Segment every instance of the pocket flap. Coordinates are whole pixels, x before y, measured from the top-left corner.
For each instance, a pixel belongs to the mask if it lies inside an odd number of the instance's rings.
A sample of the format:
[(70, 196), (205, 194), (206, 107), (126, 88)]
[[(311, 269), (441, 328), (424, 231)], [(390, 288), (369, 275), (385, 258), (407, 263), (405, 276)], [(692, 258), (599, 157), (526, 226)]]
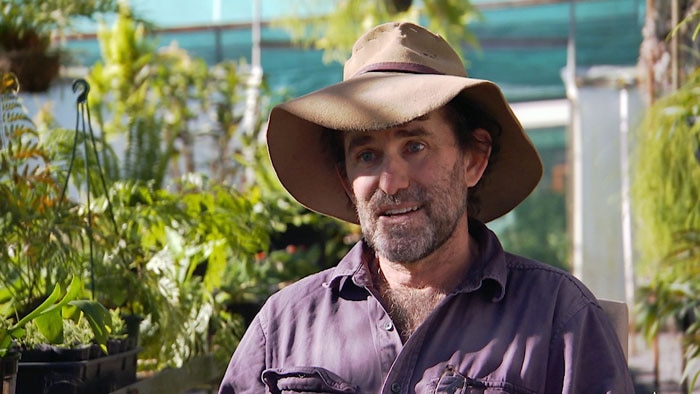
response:
[(358, 393), (358, 387), (347, 382), (335, 374), (323, 368), (317, 367), (290, 367), (286, 368), (268, 369), (263, 372), (262, 379), (273, 393), (295, 392), (320, 393)]

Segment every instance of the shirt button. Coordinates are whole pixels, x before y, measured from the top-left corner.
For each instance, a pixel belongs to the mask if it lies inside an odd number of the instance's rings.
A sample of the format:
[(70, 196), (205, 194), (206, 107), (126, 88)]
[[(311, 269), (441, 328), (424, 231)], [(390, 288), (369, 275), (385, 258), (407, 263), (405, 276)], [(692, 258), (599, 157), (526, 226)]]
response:
[(393, 382), (391, 386), (391, 391), (394, 393), (399, 393), (401, 390), (401, 384), (397, 382)]
[(386, 321), (383, 326), (383, 327), (386, 331), (390, 331), (393, 330), (394, 326), (392, 322), (390, 321)]

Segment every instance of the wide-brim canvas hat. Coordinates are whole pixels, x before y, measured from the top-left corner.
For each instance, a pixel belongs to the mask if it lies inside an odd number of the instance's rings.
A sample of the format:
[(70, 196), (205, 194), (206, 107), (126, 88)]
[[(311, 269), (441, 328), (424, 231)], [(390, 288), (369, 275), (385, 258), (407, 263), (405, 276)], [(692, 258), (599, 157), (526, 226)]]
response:
[(506, 101), (499, 87), (490, 81), (470, 78), (460, 58), (444, 39), (415, 24), (398, 22), (379, 25), (366, 33), (354, 44), (351, 57), (345, 64), (343, 81), (273, 107), (268, 120), (267, 131), (268, 150), (273, 167), (281, 183), (300, 204), (314, 211), (352, 223), (359, 223), (356, 211), (341, 182), (336, 167), (336, 162), (322, 133), (383, 130), (406, 123), (442, 107), (458, 95), (462, 95), (501, 126), (498, 159), (489, 165), (488, 174), (475, 189), (480, 203), (479, 211), (468, 215), (485, 223), (506, 214), (528, 196), (540, 180), (543, 169), (539, 155)]

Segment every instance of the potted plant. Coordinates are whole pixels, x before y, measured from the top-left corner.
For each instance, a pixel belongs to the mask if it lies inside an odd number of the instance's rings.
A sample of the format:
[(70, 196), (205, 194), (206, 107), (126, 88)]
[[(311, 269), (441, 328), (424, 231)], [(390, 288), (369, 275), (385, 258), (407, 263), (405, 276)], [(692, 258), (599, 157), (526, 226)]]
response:
[(66, 31), (79, 18), (91, 18), (97, 14), (113, 12), (117, 9), (117, 0), (78, 0), (74, 1), (52, 0), (0, 0), (0, 7), (2, 14), (0, 21), (0, 71), (9, 71), (15, 73), (19, 78), (23, 91), (32, 92), (41, 92), (47, 90), (52, 80), (57, 76), (61, 59), (60, 53), (54, 44), (56, 36)]
[[(107, 337), (111, 329), (110, 314), (103, 306), (95, 301), (77, 299), (82, 289), (82, 283), (75, 277), (65, 291), (58, 284), (46, 299), (30, 312), (15, 321), (11, 314), (3, 314), (0, 318), (0, 361), (2, 365), (3, 379), (3, 394), (14, 393), (15, 385), (20, 357), (20, 351), (15, 342), (25, 337), (27, 332), (25, 329), (28, 324), (33, 324), (42, 335), (50, 341), (62, 341), (63, 335), (63, 319), (75, 314), (76, 309), (79, 315), (84, 315), (91, 328), (93, 337), (98, 344), (106, 349)], [(10, 310), (11, 300), (3, 302), (2, 306), (4, 311)]]
[(97, 343), (103, 353), (107, 353), (107, 339), (113, 332), (110, 313), (102, 304), (89, 298), (93, 292), (87, 293), (80, 278), (87, 276), (88, 270), (86, 262), (87, 238), (93, 235), (89, 225), (95, 215), (90, 216), (82, 206), (64, 197), (63, 190), (52, 171), (51, 156), (40, 143), (35, 126), (20, 103), (17, 94), (17, 83), (10, 74), (0, 74), (0, 99), (3, 115), (0, 132), (0, 259), (3, 265), (0, 275), (0, 356), (2, 360), (3, 384), (10, 388), (26, 369), (18, 354), (22, 349), (18, 346), (32, 336), (41, 336), (43, 342), (65, 348), (69, 345)]

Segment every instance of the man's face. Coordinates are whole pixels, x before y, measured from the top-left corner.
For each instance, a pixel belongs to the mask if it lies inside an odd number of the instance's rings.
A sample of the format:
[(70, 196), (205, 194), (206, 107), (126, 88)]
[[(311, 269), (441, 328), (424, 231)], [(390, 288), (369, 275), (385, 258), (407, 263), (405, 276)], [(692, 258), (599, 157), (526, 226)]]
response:
[(347, 180), (346, 186), (354, 201), (365, 238), (380, 256), (395, 262), (414, 262), (431, 254), (448, 240), (461, 220), (466, 219), (467, 211), (467, 189), (477, 182), (483, 170), (479, 171), (473, 159), (479, 155), (461, 151), (443, 111), (438, 110), (404, 125), (381, 131), (346, 133), (344, 140)]

